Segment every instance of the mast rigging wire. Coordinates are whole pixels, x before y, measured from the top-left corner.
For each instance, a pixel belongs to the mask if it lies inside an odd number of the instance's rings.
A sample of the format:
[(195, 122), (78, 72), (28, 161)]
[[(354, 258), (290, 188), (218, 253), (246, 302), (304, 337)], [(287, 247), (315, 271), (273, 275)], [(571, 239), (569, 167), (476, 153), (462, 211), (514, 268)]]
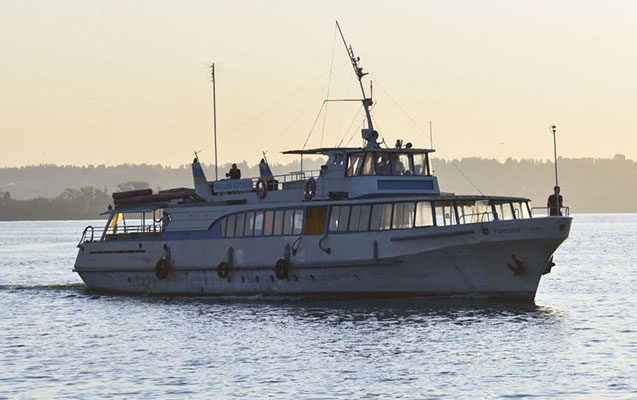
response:
[[(328, 82), (326, 98), (328, 101), (330, 98), (330, 93), (332, 74), (334, 60), (335, 48), (337, 29), (336, 25), (334, 28), (333, 45), (331, 59)], [(327, 115), (328, 110), (328, 106), (326, 105), (324, 114), (323, 119), (321, 134), (320, 142), (320, 146), (322, 146)]]
[(439, 149), (440, 153), (447, 158), (454, 167), (481, 195), (485, 196), (484, 194), (478, 187), (461, 169), (433, 140), (430, 133), (428, 133), (420, 127), (412, 117), (400, 105), (378, 81), (374, 75), (374, 80), (381, 89), (414, 125), (415, 127), (430, 138), (430, 142), (436, 145), (436, 148)]
[[(271, 105), (261, 112), (251, 117), (247, 120), (229, 131), (224, 135), (219, 138), (224, 139), (235, 133), (239, 130), (263, 115), (289, 99), (300, 92), (307, 87), (312, 84), (319, 80), (329, 73), (331, 72), (329, 70), (322, 73), (299, 87), (285, 97), (277, 101)], [(199, 153), (210, 148), (213, 144), (211, 143), (196, 152)], [(346, 64), (346, 63), (345, 61), (338, 65), (338, 69)]]

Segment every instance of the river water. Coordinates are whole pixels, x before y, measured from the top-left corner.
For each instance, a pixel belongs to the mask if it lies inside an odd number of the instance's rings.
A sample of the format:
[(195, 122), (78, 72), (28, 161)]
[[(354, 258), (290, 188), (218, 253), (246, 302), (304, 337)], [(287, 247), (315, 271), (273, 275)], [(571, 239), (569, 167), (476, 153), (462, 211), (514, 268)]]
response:
[(183, 298), (110, 295), (87, 291), (72, 270), (79, 236), (87, 221), (27, 222), (0, 222), (0, 398), (237, 398), (421, 398), (580, 397), (637, 398), (637, 215), (576, 215), (571, 236), (555, 255), (556, 267), (542, 280), (534, 305), (507, 301), (458, 299), (349, 300), (325, 299), (239, 299)]

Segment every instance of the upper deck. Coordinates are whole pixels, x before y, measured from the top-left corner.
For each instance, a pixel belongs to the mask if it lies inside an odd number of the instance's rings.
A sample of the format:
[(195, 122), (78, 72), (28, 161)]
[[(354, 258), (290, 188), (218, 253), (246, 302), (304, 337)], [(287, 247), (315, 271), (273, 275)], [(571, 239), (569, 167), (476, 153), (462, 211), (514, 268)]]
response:
[(263, 159), (260, 165), (261, 176), (241, 179), (226, 179), (215, 181), (207, 181), (198, 160), (193, 161), (193, 175), (197, 195), (208, 202), (244, 201), (248, 203), (260, 202), (320, 201), (330, 199), (356, 199), (370, 197), (410, 195), (439, 195), (440, 191), (436, 177), (431, 174), (429, 155), (434, 150), (396, 147), (398, 148), (326, 148), (287, 151), (283, 154), (306, 155), (322, 155), (328, 158), (320, 170), (294, 172), (283, 175), (273, 175), (268, 165)]

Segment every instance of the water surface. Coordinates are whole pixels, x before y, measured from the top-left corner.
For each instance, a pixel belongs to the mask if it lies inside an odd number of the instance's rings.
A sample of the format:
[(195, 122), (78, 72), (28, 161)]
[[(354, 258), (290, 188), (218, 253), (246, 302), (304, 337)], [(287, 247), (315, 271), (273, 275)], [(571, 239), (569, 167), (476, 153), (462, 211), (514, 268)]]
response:
[(637, 215), (577, 215), (571, 237), (555, 255), (557, 266), (542, 281), (534, 304), (490, 300), (436, 299), (366, 300), (183, 298), (109, 295), (87, 291), (72, 270), (77, 242), (87, 221), (41, 222), (0, 222), (0, 397), (117, 398), (249, 397), (256, 398), (398, 398), (589, 397), (637, 398), (637, 297)]

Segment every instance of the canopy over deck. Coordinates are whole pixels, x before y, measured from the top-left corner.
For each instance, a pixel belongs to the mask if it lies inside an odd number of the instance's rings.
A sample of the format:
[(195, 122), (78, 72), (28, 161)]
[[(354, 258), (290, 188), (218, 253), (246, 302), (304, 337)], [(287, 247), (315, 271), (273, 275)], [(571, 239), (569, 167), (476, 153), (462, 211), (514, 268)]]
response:
[(401, 153), (424, 154), (432, 153), (436, 151), (433, 149), (397, 147), (393, 148), (362, 148), (358, 147), (352, 148), (334, 147), (332, 148), (317, 148), (311, 149), (291, 150), (283, 151), (282, 154), (311, 155), (324, 155), (335, 152), (345, 152), (345, 153), (370, 151), (388, 153)]

